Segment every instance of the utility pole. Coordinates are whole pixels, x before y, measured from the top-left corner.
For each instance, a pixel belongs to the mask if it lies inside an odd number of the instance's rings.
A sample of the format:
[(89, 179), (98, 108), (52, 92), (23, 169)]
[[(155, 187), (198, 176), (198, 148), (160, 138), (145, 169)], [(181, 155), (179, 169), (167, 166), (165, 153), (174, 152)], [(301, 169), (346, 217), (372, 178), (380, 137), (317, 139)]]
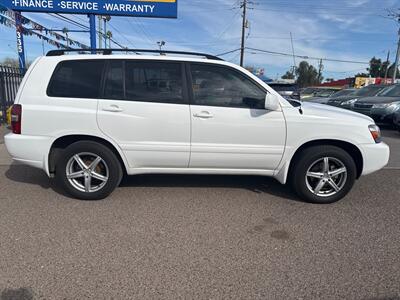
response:
[(387, 80), (389, 68), (390, 51), (391, 50), (388, 50), (386, 63), (386, 67), (384, 80), (384, 84), (387, 84)]
[(242, 18), (243, 16), (242, 28), (242, 32), (241, 47), (240, 66), (242, 66), (242, 68), (244, 64), (244, 60), (245, 42), (245, 34), (247, 26), (247, 20), (246, 16), (247, 10), (247, 1), (249, 0), (243, 0), (243, 2), (241, 6), (242, 9), (243, 7), (243, 13)]
[(98, 17), (98, 43), (99, 45), (98, 46), (100, 50), (102, 47), (103, 36), (102, 27), (102, 17), (100, 14)]
[[(399, 64), (400, 56), (400, 28), (398, 34), (399, 37), (397, 50), (395, 63), (394, 67), (393, 78), (393, 83), (395, 82), (397, 75), (398, 68)], [(400, 16), (399, 14), (398, 18), (399, 24), (400, 22)]]
[(107, 22), (108, 22), (111, 20), (111, 16), (102, 16), (102, 17), (104, 24), (104, 35), (103, 33), (104, 41), (104, 48), (107, 48)]
[[(400, 26), (399, 26), (398, 37), (398, 44), (394, 66), (393, 77), (393, 83), (395, 82), (397, 75), (400, 57)], [(400, 13), (394, 10), (389, 10), (389, 17), (393, 18), (394, 20), (398, 22), (399, 25), (400, 25)]]
[(323, 61), (321, 58), (319, 63), (318, 78), (318, 82), (319, 80), (321, 84), (322, 82), (322, 77), (323, 65)]
[(296, 60), (294, 46), (292, 33), (290, 32), (291, 45), (293, 58), (293, 76), (296, 77)]

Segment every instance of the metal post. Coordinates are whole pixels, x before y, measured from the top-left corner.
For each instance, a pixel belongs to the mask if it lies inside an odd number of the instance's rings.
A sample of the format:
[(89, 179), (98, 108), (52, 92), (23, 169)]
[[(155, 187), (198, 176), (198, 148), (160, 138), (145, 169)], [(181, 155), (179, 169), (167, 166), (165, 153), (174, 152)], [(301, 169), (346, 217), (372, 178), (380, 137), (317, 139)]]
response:
[(0, 101), (2, 116), (3, 120), (0, 119), (0, 124), (2, 120), (5, 124), (6, 121), (7, 104), (6, 97), (6, 91), (5, 74), (6, 70), (2, 71), (4, 70), (0, 69)]
[(387, 84), (387, 80), (389, 68), (390, 67), (389, 64), (390, 54), (390, 50), (388, 50), (386, 63), (386, 67), (384, 80), (384, 84)]
[(23, 71), (24, 71), (26, 67), (25, 58), (24, 44), (23, 33), (23, 29), (21, 19), (21, 13), (19, 12), (15, 12), (16, 31), (17, 41), (17, 50), (19, 57), (19, 66), (22, 72)]
[(96, 53), (96, 24), (95, 15), (93, 14), (89, 14), (88, 17), (89, 17), (90, 29), (90, 41), (91, 53), (94, 54)]

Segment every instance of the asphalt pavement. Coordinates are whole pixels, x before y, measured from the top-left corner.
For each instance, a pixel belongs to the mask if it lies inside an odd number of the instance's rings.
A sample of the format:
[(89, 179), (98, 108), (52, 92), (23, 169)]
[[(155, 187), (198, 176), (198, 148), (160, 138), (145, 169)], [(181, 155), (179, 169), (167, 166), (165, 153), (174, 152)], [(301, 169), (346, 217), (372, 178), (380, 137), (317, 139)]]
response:
[(400, 133), (385, 129), (383, 138), (391, 147), (392, 154), (390, 162), (386, 169), (360, 179), (349, 196), (337, 203), (329, 205), (312, 205), (299, 201), (288, 188), (269, 178), (245, 176), (187, 176), (153, 175), (130, 177), (107, 200), (92, 202), (75, 200), (65, 195), (39, 170), (11, 163), (0, 138), (0, 299), (188, 299), (369, 299), (400, 299)]

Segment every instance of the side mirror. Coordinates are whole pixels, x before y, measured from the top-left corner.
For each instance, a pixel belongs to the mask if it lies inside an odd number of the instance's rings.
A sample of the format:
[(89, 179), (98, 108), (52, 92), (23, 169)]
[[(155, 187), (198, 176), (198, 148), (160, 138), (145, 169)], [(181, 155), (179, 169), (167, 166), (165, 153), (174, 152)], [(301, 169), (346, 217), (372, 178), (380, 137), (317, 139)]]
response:
[(281, 108), (278, 96), (275, 96), (277, 95), (271, 93), (267, 93), (265, 100), (265, 109), (273, 111), (279, 111)]

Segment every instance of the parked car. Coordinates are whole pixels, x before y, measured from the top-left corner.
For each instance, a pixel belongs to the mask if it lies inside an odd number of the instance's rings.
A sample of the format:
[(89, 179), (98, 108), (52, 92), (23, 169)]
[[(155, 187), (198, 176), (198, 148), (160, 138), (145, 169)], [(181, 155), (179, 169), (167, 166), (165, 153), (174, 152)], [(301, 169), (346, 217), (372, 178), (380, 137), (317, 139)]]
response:
[(396, 84), (398, 85), (393, 85), (383, 91), (375, 97), (369, 97), (361, 99), (355, 102), (353, 110), (357, 112), (362, 113), (371, 117), (377, 122), (391, 124), (393, 124), (394, 113), (400, 109), (400, 84)]
[(396, 129), (397, 128), (400, 132), (400, 110), (398, 110), (394, 113), (393, 118), (393, 123)]
[(332, 95), (336, 92), (340, 90), (339, 88), (321, 87), (309, 87), (311, 88), (307, 88), (300, 90), (300, 98), (301, 100), (305, 100), (309, 98), (316, 97), (328, 97)]
[(330, 99), (329, 100), (327, 104), (329, 105), (347, 109), (351, 109), (356, 101), (365, 97), (375, 96), (381, 92), (389, 86), (386, 85), (369, 85), (358, 90), (354, 93), (346, 96), (334, 97)]
[(6, 112), (6, 121), (8, 126), (12, 125), (11, 124), (11, 111), (12, 107), (9, 107)]
[(358, 90), (354, 88), (347, 88), (349, 89), (344, 89), (336, 92), (334, 93), (328, 97), (317, 97), (307, 98), (303, 100), (305, 101), (314, 103), (327, 104), (328, 102), (328, 101), (334, 98), (352, 95), (353, 94)]
[(178, 52), (163, 51), (163, 55), (111, 55), (113, 50), (107, 50), (107, 55), (63, 55), (78, 50), (56, 50), (36, 59), (25, 76), (12, 110), (12, 133), (5, 136), (5, 144), (14, 160), (42, 169), (51, 177), (55, 178), (64, 190), (76, 198), (91, 200), (106, 198), (119, 184), (124, 173), (128, 175), (156, 173), (253, 175), (272, 176), (282, 184), (290, 183), (301, 199), (316, 203), (331, 203), (345, 197), (358, 177), (378, 171), (388, 163), (389, 147), (382, 142), (379, 128), (370, 117), (325, 106), (285, 99), (255, 75), (236, 65), (208, 55)]
[(297, 84), (293, 84), (274, 82), (269, 82), (271, 83), (267, 83), (267, 84), (282, 96), (287, 99), (300, 99), (300, 93), (299, 93)]

